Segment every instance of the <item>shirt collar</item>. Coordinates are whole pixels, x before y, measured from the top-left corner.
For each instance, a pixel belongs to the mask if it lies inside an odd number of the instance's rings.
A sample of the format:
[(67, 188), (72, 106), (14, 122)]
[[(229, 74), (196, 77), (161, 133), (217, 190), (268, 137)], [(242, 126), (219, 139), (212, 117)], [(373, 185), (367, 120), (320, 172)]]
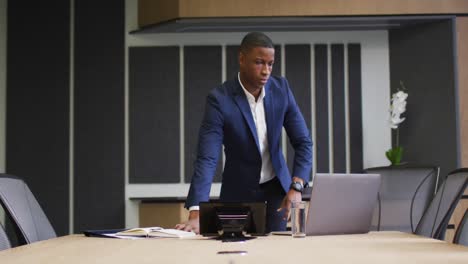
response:
[[(245, 88), (241, 81), (240, 76), (240, 71), (238, 74), (238, 80), (249, 102), (255, 102), (255, 97), (247, 90)], [(265, 96), (265, 94), (266, 92), (264, 87), (263, 86), (261, 92), (257, 101), (262, 101)]]

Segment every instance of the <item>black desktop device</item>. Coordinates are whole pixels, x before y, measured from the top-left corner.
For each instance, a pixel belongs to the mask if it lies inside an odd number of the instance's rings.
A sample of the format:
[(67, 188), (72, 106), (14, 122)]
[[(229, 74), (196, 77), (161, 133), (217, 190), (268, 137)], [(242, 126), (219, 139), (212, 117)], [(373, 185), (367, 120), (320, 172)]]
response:
[(241, 203), (229, 202), (200, 202), (200, 234), (204, 236), (213, 236), (226, 242), (247, 240), (259, 236), (265, 235), (266, 209), (266, 202)]

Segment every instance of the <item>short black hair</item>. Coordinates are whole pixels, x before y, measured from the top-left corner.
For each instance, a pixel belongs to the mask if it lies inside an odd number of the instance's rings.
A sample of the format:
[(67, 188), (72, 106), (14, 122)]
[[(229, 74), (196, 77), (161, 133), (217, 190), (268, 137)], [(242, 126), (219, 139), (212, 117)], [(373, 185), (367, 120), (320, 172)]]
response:
[(240, 51), (243, 52), (247, 52), (251, 49), (257, 47), (274, 48), (274, 46), (273, 42), (268, 36), (261, 32), (250, 32), (243, 38), (240, 47)]

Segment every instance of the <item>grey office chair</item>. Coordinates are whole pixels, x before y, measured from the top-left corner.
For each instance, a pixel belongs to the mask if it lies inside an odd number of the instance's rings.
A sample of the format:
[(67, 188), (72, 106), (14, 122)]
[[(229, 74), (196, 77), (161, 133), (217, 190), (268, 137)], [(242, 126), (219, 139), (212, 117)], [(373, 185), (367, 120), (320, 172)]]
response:
[(378, 202), (375, 208), (371, 225), (371, 229), (380, 231), (387, 230), (399, 231), (413, 233), (423, 214), (434, 195), (439, 174), (439, 168), (432, 166), (422, 166), (401, 165), (397, 166), (377, 167), (365, 169), (367, 173), (381, 174), (382, 183), (379, 191)]
[(454, 243), (463, 245), (468, 246), (468, 208), (465, 212), (463, 217), (458, 227), (454, 237)]
[(1, 223), (0, 224), (0, 250), (2, 250), (6, 249), (11, 248), (11, 244), (7, 235)]
[(29, 244), (34, 242), (56, 237), (56, 234), (48, 219), (34, 196), (24, 181), (20, 178), (15, 176), (4, 174), (0, 174), (0, 201), (6, 212), (15, 224), (23, 237), (25, 242)]
[(425, 212), (415, 231), (416, 234), (438, 239), (443, 240), (445, 236), (446, 229), (454, 210), (463, 194), (468, 184), (468, 168), (463, 168), (454, 171), (449, 174), (437, 192), (431, 203)]

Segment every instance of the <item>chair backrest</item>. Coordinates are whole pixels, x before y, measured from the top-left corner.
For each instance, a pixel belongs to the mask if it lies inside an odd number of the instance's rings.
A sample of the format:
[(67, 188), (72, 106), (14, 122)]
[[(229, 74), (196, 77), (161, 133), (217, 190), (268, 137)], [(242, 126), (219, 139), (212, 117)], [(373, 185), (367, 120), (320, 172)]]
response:
[(0, 250), (2, 250), (6, 249), (11, 248), (11, 244), (7, 235), (1, 223), (0, 224)]
[(463, 245), (468, 246), (468, 208), (465, 212), (463, 217), (458, 227), (454, 237), (454, 243)]
[(468, 168), (462, 168), (454, 171), (450, 173), (440, 187), (431, 203), (425, 212), (415, 231), (416, 234), (438, 239), (444, 239), (446, 229), (451, 216), (461, 197), (468, 184)]
[(393, 166), (369, 168), (365, 170), (368, 173), (380, 174), (382, 183), (379, 192), (378, 202), (374, 211), (371, 230), (392, 230), (413, 233), (423, 214), (434, 195), (440, 168), (432, 166), (417, 166), (405, 165), (403, 166)]
[(0, 174), (0, 201), (6, 212), (17, 226), (26, 243), (30, 243), (56, 237), (56, 234), (47, 217), (27, 185), (21, 178), (15, 176), (4, 174)]

